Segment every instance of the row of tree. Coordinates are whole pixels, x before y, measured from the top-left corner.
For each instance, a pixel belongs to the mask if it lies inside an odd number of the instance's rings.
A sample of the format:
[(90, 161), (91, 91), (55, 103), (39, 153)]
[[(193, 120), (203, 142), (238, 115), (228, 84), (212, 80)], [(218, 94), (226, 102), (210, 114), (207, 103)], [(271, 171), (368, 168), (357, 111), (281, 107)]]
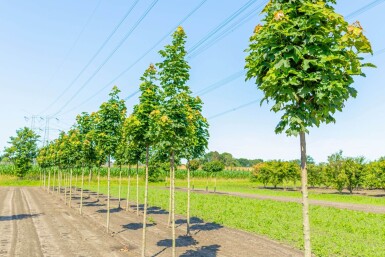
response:
[[(154, 65), (150, 65), (141, 78), (139, 103), (135, 105), (131, 114), (126, 118), (127, 110), (124, 101), (119, 98), (119, 89), (115, 86), (109, 96), (109, 100), (101, 105), (98, 111), (91, 114), (83, 113), (76, 117), (76, 124), (66, 133), (62, 132), (58, 138), (40, 150), (37, 160), (41, 167), (57, 167), (62, 170), (67, 170), (71, 180), (73, 167), (81, 167), (83, 171), (82, 182), (84, 175), (84, 170), (107, 163), (108, 171), (107, 178), (108, 182), (107, 203), (107, 233), (109, 228), (110, 199), (110, 169), (112, 160), (119, 165), (136, 165), (140, 162), (145, 164), (145, 183), (144, 198), (142, 256), (145, 256), (146, 246), (146, 237), (148, 186), (149, 169), (150, 165), (155, 169), (158, 164), (169, 163), (170, 187), (170, 214), (169, 219), (172, 229), (172, 256), (175, 256), (175, 165), (182, 159), (187, 159), (187, 170), (189, 182), (189, 160), (200, 158), (204, 153), (207, 147), (208, 137), (208, 123), (201, 113), (203, 103), (199, 97), (193, 97), (188, 85), (190, 67), (185, 59), (186, 53), (185, 49), (186, 35), (182, 27), (178, 27), (172, 37), (172, 43), (159, 52), (164, 61)], [(187, 225), (187, 234), (190, 234), (189, 227), (189, 211), (190, 205), (188, 196)]]
[[(307, 165), (308, 173), (308, 182), (311, 187), (331, 187), (337, 189), (340, 193), (343, 189), (347, 189), (351, 193), (357, 189), (385, 189), (385, 158), (381, 158), (375, 161), (370, 162), (366, 162), (364, 157), (347, 157), (343, 156), (342, 151), (333, 154), (328, 157), (328, 162), (319, 164), (311, 163)], [(264, 184), (264, 186), (271, 185), (275, 187), (285, 184), (286, 185), (291, 184), (295, 186), (300, 179), (300, 167), (297, 161), (288, 161), (274, 160), (257, 164), (253, 168), (252, 179)]]
[(220, 161), (224, 165), (229, 168), (236, 167), (251, 167), (258, 163), (263, 162), (263, 160), (261, 159), (255, 159), (239, 158), (235, 158), (231, 153), (223, 152), (225, 153), (220, 153), (216, 151), (211, 151), (207, 153), (200, 159), (200, 160), (202, 164), (208, 162), (216, 161)]

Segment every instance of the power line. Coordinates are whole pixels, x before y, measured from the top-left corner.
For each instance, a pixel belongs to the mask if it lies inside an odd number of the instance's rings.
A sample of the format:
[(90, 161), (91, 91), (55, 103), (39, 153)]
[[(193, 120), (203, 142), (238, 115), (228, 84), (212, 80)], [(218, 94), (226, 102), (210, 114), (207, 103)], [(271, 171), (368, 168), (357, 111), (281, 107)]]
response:
[(372, 2), (351, 13), (348, 15), (344, 17), (348, 20), (349, 20), (356, 16), (357, 16), (367, 11), (384, 2), (385, 0), (376, 0)]
[(56, 115), (63, 111), (64, 108), (73, 100), (96, 75), (102, 68), (110, 59), (123, 44), (132, 33), (149, 13), (159, 0), (154, 0), (142, 15), (139, 19), (118, 44), (109, 55), (87, 80), (75, 93), (55, 114), (53, 115)]
[[(62, 114), (61, 115), (65, 114), (74, 110), (85, 104), (91, 100), (99, 94), (106, 88), (116, 81), (116, 80), (120, 78), (125, 74), (152, 51), (153, 50), (164, 40), (171, 34), (172, 34), (177, 27), (182, 24), (188, 19), (198, 10), (202, 7), (203, 4), (207, 2), (207, 0), (203, 0), (189, 13), (182, 19), (167, 33), (150, 48), (142, 55), (135, 61), (129, 66), (110, 81), (104, 85), (101, 89), (80, 104)], [(135, 95), (139, 91), (136, 91)], [(128, 95), (127, 100), (129, 97)]]
[[(57, 74), (61, 69), (71, 54), (77, 44), (79, 40), (83, 34), (86, 28), (92, 19), (95, 14), (101, 3), (101, 0), (99, 0), (96, 5), (91, 14), (88, 18), (77, 37), (68, 51), (63, 59), (60, 64), (55, 71), (48, 82), (48, 84), (51, 84)], [(49, 109), (55, 102), (54, 100), (48, 107), (42, 111), (42, 113)]]
[(243, 104), (231, 109), (225, 111), (214, 115), (209, 117), (208, 119), (213, 119), (224, 115), (228, 113), (233, 112), (240, 109), (244, 108), (260, 101), (261, 100), (253, 100), (253, 101)]
[(139, 1), (140, 0), (135, 0), (123, 17), (114, 28), (113, 30), (98, 49), (88, 62), (71, 82), (59, 95), (43, 112), (44, 112), (57, 103), (60, 98), (71, 88), (84, 72), (90, 65), (95, 59), (103, 49), (112, 37), (120, 27), (130, 14), (136, 5)]
[(195, 94), (201, 96), (206, 94), (227, 84), (231, 82), (244, 75), (246, 71), (242, 70), (241, 70), (217, 82), (202, 89), (197, 91)]

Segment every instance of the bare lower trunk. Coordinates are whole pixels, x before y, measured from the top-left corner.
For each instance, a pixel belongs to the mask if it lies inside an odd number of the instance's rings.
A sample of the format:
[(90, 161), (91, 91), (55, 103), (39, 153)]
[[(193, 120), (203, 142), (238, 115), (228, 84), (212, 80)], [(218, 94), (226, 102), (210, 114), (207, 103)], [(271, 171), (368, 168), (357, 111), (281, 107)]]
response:
[(167, 226), (170, 227), (171, 225), (171, 220), (172, 210), (171, 212), (172, 206), (172, 162), (170, 157), (170, 173), (169, 177), (170, 175), (169, 182), (169, 210), (168, 221)]
[(131, 165), (129, 164), (128, 172), (127, 174), (128, 178), (127, 185), (127, 189), (126, 210), (127, 211), (129, 210), (129, 206), (130, 192), (130, 188), (131, 172)]
[(302, 193), (303, 215), (303, 229), (304, 241), (305, 257), (311, 257), (311, 253), (310, 230), (309, 211), (308, 192), (307, 177), (306, 154), (306, 146), (305, 133), (301, 131), (300, 136), (301, 158), (301, 173), (302, 189)]
[(78, 181), (78, 174), (76, 174), (75, 177), (75, 195), (77, 193)]
[(122, 172), (122, 166), (120, 165), (119, 180), (118, 196), (118, 207), (120, 210), (121, 206), (121, 188)]
[(140, 162), (137, 162), (136, 173), (136, 205), (137, 215), (139, 215), (139, 182), (138, 167), (138, 163)]
[(55, 194), (55, 187), (56, 173), (56, 169), (54, 168), (53, 180), (52, 185), (52, 194)]
[(60, 196), (61, 192), (61, 179), (62, 173), (60, 169), (58, 171), (58, 192), (57, 192)]
[(98, 183), (97, 196), (98, 201), (99, 199), (100, 185), (100, 166), (98, 169)]
[(67, 174), (65, 172), (64, 177), (64, 196), (65, 204), (67, 204), (67, 183), (66, 178)]
[(44, 168), (44, 173), (43, 178), (44, 176), (44, 180), (43, 187), (45, 191), (46, 189), (46, 172)]
[(171, 162), (172, 178), (171, 183), (172, 193), (171, 197), (172, 201), (172, 210), (171, 208), (172, 213), (171, 217), (172, 229), (172, 257), (176, 257), (176, 244), (175, 217), (175, 176), (174, 157), (174, 152), (173, 150), (171, 157)]
[(70, 174), (69, 189), (70, 189), (69, 194), (69, 207), (71, 207), (72, 197), (72, 177), (73, 169), (71, 169)]
[(215, 173), (215, 179), (214, 177), (215, 183), (214, 188), (214, 192), (216, 192), (217, 184), (217, 176)]
[(80, 214), (82, 214), (83, 200), (83, 196), (84, 180), (84, 175), (85, 169), (83, 165), (82, 169), (82, 173), (81, 186), (80, 202), (80, 206), (79, 208)]
[(190, 169), (189, 160), (187, 163), (187, 217), (186, 221), (187, 227), (186, 234), (189, 235), (190, 235)]
[(48, 193), (50, 193), (50, 185), (51, 173), (51, 169), (49, 170), (48, 179)]
[(109, 232), (110, 214), (110, 179), (111, 161), (111, 156), (109, 156), (108, 159), (108, 172), (107, 177), (108, 175), (107, 181), (108, 179), (108, 183), (107, 188), (108, 186), (107, 193), (107, 220), (106, 229), (107, 233)]
[(40, 178), (39, 182), (39, 186), (42, 187), (42, 172), (40, 168), (40, 177), (38, 178)]
[(145, 257), (146, 245), (146, 232), (147, 214), (147, 210), (148, 192), (148, 171), (149, 153), (149, 147), (147, 144), (146, 151), (146, 158), (145, 177), (145, 185), (144, 200), (144, 204), (143, 223), (142, 244), (142, 257)]
[(90, 198), (91, 192), (90, 188), (91, 189), (90, 185), (92, 176), (92, 168), (90, 168), (89, 171), (88, 187), (88, 191), (89, 193), (88, 195)]

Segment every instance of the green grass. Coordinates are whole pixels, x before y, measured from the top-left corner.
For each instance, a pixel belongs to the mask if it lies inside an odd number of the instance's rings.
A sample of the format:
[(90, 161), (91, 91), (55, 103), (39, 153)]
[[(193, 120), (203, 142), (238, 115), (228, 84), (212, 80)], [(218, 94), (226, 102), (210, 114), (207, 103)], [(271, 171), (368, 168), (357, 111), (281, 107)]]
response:
[[(270, 200), (262, 200), (242, 198), (233, 196), (192, 194), (192, 215), (203, 219), (207, 222), (214, 222), (226, 226), (247, 231), (289, 244), (297, 248), (302, 249), (302, 213), (301, 205), (296, 203), (279, 202)], [(385, 248), (383, 247), (385, 239), (385, 215), (367, 213), (326, 207), (310, 206), (310, 212), (313, 252), (318, 256), (385, 256)], [(157, 188), (149, 188), (149, 205), (168, 209), (169, 191)], [(176, 192), (176, 213), (185, 214), (186, 192)], [(118, 196), (117, 181), (112, 180), (111, 195)], [(135, 202), (136, 196), (135, 182), (132, 181), (130, 200)], [(107, 193), (106, 181), (102, 180), (101, 191)], [(122, 192), (122, 197), (126, 197), (126, 183), (123, 183)], [(140, 202), (143, 203), (143, 187), (140, 186)], [(96, 183), (92, 182), (91, 189), (96, 190)]]
[(15, 176), (4, 175), (0, 175), (0, 186), (39, 186), (40, 182), (39, 180), (21, 179), (20, 179)]

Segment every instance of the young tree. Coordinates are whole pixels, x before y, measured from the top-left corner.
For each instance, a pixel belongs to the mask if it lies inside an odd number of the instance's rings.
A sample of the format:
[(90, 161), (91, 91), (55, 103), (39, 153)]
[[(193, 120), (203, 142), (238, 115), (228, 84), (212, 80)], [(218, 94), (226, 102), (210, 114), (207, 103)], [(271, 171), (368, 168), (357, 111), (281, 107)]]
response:
[(133, 113), (130, 117), (130, 123), (129, 132), (131, 136), (132, 143), (139, 149), (144, 148), (145, 150), (145, 179), (144, 202), (143, 228), (142, 243), (142, 257), (145, 257), (146, 243), (146, 234), (147, 212), (148, 184), (149, 151), (151, 146), (158, 141), (158, 136), (152, 129), (151, 123), (153, 122), (152, 113), (159, 112), (160, 96), (158, 87), (155, 83), (157, 79), (156, 76), (156, 68), (152, 64), (146, 70), (141, 78), (142, 84), (141, 82), (140, 88), (141, 94), (139, 98), (139, 104), (135, 105)]
[(185, 151), (185, 142), (195, 135), (193, 120), (194, 116), (190, 114), (188, 102), (191, 92), (186, 84), (189, 79), (189, 71), (190, 67), (185, 59), (186, 53), (185, 47), (186, 35), (182, 27), (178, 27), (172, 36), (172, 43), (159, 52), (164, 61), (158, 64), (159, 68), (160, 83), (163, 89), (161, 96), (161, 107), (159, 112), (153, 112), (155, 132), (160, 137), (160, 148), (166, 150), (170, 157), (171, 191), (171, 209), (172, 231), (172, 256), (175, 257), (175, 241), (176, 237), (175, 230), (175, 203), (174, 199), (175, 191), (175, 155), (181, 155), (182, 158)]
[(305, 133), (309, 132), (309, 127), (318, 126), (322, 123), (336, 122), (333, 114), (337, 111), (341, 111), (349, 97), (355, 97), (357, 92), (352, 85), (354, 75), (363, 75), (362, 68), (372, 64), (363, 64), (359, 53), (372, 53), (370, 43), (363, 34), (363, 30), (358, 22), (350, 25), (345, 21), (342, 15), (336, 14), (332, 5), (336, 3), (336, 0), (315, 1), (311, 0), (286, 1), (281, 0), (270, 0), (263, 11), (263, 25), (257, 25), (251, 38), (246, 59), (247, 80), (255, 79), (257, 85), (264, 93), (263, 101), (273, 102), (272, 110), (283, 114), (275, 130), (277, 134), (285, 131), (288, 136), (300, 136), (303, 207), (303, 219), (305, 256), (311, 256), (310, 231), (308, 205)]
[(37, 147), (37, 143), (39, 136), (35, 132), (28, 128), (24, 127), (16, 131), (16, 137), (10, 137), (10, 141), (7, 143), (11, 145), (4, 149), (5, 156), (8, 157), (15, 166), (16, 174), (19, 177), (24, 177), (25, 175), (32, 167), (33, 162), (37, 155), (38, 151)]
[[(206, 174), (210, 174), (213, 176), (215, 173), (215, 179), (214, 192), (216, 192), (216, 177), (217, 177), (216, 173), (221, 171), (224, 170), (225, 166), (222, 161), (210, 161), (212, 162), (208, 162), (203, 165), (202, 169), (208, 173)], [(206, 188), (206, 192), (208, 190), (207, 186)]]
[(111, 158), (114, 157), (117, 147), (117, 146), (120, 141), (123, 123), (125, 119), (126, 112), (126, 108), (124, 100), (120, 100), (118, 95), (120, 91), (115, 85), (109, 95), (110, 96), (109, 100), (101, 105), (96, 118), (95, 127), (95, 133), (97, 133), (97, 143), (99, 148), (104, 153), (101, 155), (107, 157), (108, 171), (107, 178), (108, 182), (107, 203), (107, 219), (106, 226), (107, 232), (109, 231), (110, 213), (110, 182), (111, 162)]

